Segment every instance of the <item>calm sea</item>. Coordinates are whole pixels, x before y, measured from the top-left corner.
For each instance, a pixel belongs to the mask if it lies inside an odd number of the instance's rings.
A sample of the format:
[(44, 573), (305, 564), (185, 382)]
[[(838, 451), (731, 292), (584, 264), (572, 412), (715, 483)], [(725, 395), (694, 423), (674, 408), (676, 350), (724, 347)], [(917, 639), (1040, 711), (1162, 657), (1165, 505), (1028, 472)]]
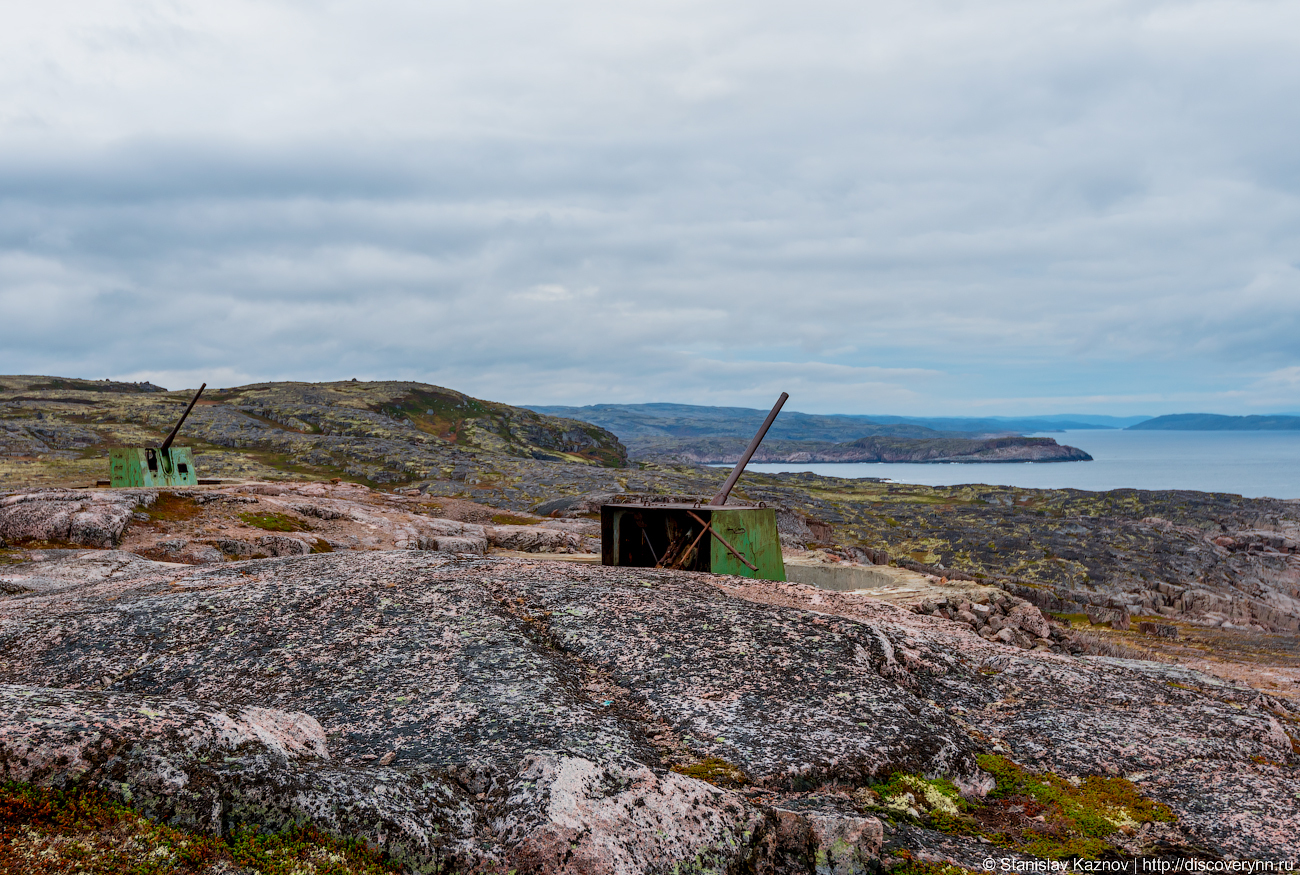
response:
[(782, 463), (750, 464), (752, 470), (769, 473), (804, 471), (845, 478), (879, 477), (902, 483), (929, 485), (952, 485), (976, 483), (1034, 488), (1073, 488), (1096, 491), (1120, 488), (1177, 489), (1234, 493), (1250, 497), (1300, 498), (1300, 432), (1212, 432), (1082, 430), (1044, 434), (1060, 443), (1081, 448), (1094, 457), (1092, 462), (919, 464), (907, 463), (840, 463), (832, 464)]

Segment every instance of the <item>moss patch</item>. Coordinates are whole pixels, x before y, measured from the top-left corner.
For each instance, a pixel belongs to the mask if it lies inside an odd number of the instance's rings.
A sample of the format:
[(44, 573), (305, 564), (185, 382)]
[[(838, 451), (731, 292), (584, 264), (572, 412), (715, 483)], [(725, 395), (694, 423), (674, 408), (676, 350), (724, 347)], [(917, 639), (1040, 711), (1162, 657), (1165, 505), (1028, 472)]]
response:
[(873, 785), (871, 789), (880, 796), (882, 807), (902, 813), (914, 810), (930, 813), (932, 819), (936, 815), (954, 818), (970, 807), (955, 785), (945, 779), (931, 780), (912, 775), (896, 773), (884, 784)]
[(862, 806), (894, 818), (903, 817), (947, 834), (982, 837), (999, 846), (1046, 859), (1097, 859), (1115, 851), (1108, 837), (1148, 822), (1174, 822), (1175, 816), (1167, 806), (1144, 797), (1128, 779), (1091, 776), (1076, 783), (1051, 773), (1035, 774), (1002, 756), (980, 755), (978, 764), (996, 779), (996, 787), (985, 800), (966, 800), (950, 781), (899, 773), (857, 795)]
[[(286, 532), (310, 531), (311, 527), (300, 521), (286, 515), (278, 513), (250, 513), (240, 513), (239, 518), (246, 524), (253, 527), (269, 531)], [(312, 552), (324, 552), (314, 550)]]
[(539, 521), (533, 518), (518, 516), (506, 513), (492, 515), (491, 519), (492, 523), (498, 525), (534, 525)]
[(695, 764), (687, 765), (676, 765), (672, 767), (672, 771), (722, 787), (736, 787), (743, 786), (749, 783), (749, 779), (738, 766), (716, 757), (708, 757)]
[[(994, 755), (980, 755), (978, 759), (980, 767), (994, 776), (997, 783), (983, 814), (975, 818), (989, 826), (1003, 826), (1008, 828), (991, 836), (999, 844), (1047, 859), (1079, 858), (1094, 859), (1111, 849), (1107, 837), (1121, 830), (1152, 822), (1173, 822), (1177, 819), (1168, 806), (1148, 799), (1128, 779), (1090, 776), (1076, 784), (1051, 773), (1039, 774), (1031, 773), (1005, 757)], [(999, 812), (1028, 815), (1031, 809), (1034, 813), (1024, 825), (997, 816)]]
[(225, 840), (188, 832), (153, 822), (126, 806), (93, 790), (62, 791), (14, 783), (0, 784), (0, 872), (15, 875), (43, 873), (85, 873), (89, 875), (164, 875), (168, 873), (205, 873), (223, 865), (266, 875), (384, 875), (400, 871), (358, 840), (340, 840), (325, 835), (310, 826), (299, 826), (278, 834), (245, 829)]
[(920, 861), (915, 859), (909, 851), (903, 850), (895, 857), (895, 861), (888, 869), (889, 875), (970, 875), (978, 871), (948, 863)]

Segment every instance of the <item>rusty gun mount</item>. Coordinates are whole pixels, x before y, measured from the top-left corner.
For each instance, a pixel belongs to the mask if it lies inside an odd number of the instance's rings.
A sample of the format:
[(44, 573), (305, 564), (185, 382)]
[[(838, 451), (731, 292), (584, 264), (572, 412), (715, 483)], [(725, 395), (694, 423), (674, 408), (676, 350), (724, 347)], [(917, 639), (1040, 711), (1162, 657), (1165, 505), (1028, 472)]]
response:
[(710, 504), (716, 506), (725, 505), (731, 491), (755, 452), (789, 396), (783, 391), (775, 404), (735, 466), (722, 487), (716, 495), (711, 499)]
[(191, 447), (174, 447), (173, 442), (206, 387), (203, 383), (166, 439), (159, 447), (143, 447), (115, 448), (110, 450), (110, 479), (107, 484), (114, 487), (156, 487), (193, 486), (200, 485)]
[(783, 392), (721, 489), (706, 505), (700, 500), (644, 496), (640, 505), (619, 500), (601, 507), (602, 564), (616, 566), (663, 568), (784, 581), (786, 576), (774, 509), (761, 503), (756, 506), (726, 505), (729, 494), (789, 396)]

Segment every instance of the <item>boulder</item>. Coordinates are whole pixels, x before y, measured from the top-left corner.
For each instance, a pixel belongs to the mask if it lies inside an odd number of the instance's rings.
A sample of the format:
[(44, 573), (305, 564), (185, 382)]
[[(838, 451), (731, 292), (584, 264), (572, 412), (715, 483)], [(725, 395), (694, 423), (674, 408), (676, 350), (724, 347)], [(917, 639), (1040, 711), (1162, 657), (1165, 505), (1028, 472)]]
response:
[(438, 536), (432, 540), (426, 548), (440, 551), (461, 554), (474, 554), (481, 555), (487, 553), (487, 544), (486, 539), (455, 536)]
[(492, 546), (500, 549), (524, 552), (559, 552), (563, 553), (584, 552), (582, 536), (570, 532), (534, 526), (505, 525), (486, 528), (487, 542)]
[(1050, 625), (1040, 609), (1032, 604), (1022, 603), (1011, 610), (1008, 614), (1006, 620), (1006, 625), (1022, 630), (1036, 637), (1050, 637), (1051, 631)]
[[(118, 544), (135, 507), (141, 500), (140, 494), (125, 492), (92, 492), (72, 490), (22, 491), (0, 499), (0, 542), (14, 544), (29, 542), (63, 543), (108, 549)], [(153, 494), (149, 492), (146, 503), (153, 501)]]
[(764, 815), (735, 794), (672, 772), (658, 773), (638, 763), (602, 763), (583, 758), (550, 755), (530, 758), (510, 783), (492, 818), (493, 831), (503, 839), (511, 867), (525, 873), (621, 873), (657, 871), (670, 861), (688, 865), (694, 871), (721, 872), (758, 851), (752, 837), (764, 826)]
[(1147, 621), (1141, 621), (1138, 625), (1139, 631), (1143, 634), (1172, 639), (1178, 639), (1178, 631), (1176, 626), (1169, 624), (1164, 624)]
[(91, 786), (173, 825), (219, 836), (247, 825), (278, 830), (307, 820), (332, 833), (362, 837), (386, 851), (396, 862), (424, 868), (438, 860), (480, 864), (485, 857), (474, 843), (474, 810), (463, 791), (450, 779), (377, 768), (364, 774), (331, 765), (326, 735), (320, 724), (307, 714), (250, 706), (222, 710), (187, 700), (133, 694), (0, 685), (0, 778), (56, 787)]
[(261, 551), (270, 556), (289, 556), (306, 555), (312, 552), (310, 544), (304, 538), (273, 534), (259, 537), (257, 540), (257, 544)]
[(815, 870), (818, 875), (864, 875), (878, 871), (877, 861), (883, 845), (884, 832), (882, 823), (874, 817), (857, 817), (832, 814), (813, 814), (809, 816), (816, 846), (815, 857)]
[(1128, 630), (1130, 626), (1130, 617), (1127, 609), (1119, 609), (1088, 605), (1085, 609), (1086, 614), (1093, 625), (1108, 625), (1115, 630)]

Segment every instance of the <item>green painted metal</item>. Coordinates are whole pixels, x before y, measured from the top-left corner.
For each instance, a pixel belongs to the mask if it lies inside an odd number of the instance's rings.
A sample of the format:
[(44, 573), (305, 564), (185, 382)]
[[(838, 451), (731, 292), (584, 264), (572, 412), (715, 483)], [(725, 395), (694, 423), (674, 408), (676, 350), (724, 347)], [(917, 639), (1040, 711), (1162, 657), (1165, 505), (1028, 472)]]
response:
[(712, 528), (746, 559), (759, 570), (754, 571), (743, 564), (716, 538), (711, 538), (710, 570), (715, 573), (778, 581), (785, 581), (786, 577), (774, 510), (767, 508), (729, 508), (711, 510)]
[(702, 528), (695, 516), (707, 523), (756, 569), (749, 568), (715, 537), (706, 533), (698, 542), (698, 549), (686, 554), (685, 564), (674, 566), (682, 569), (780, 581), (786, 580), (774, 510), (770, 508), (684, 504), (643, 504), (604, 505), (601, 510), (603, 564), (630, 567), (655, 567), (676, 540), (684, 535), (689, 542)]
[(155, 448), (115, 448), (110, 450), (111, 487), (153, 487), (198, 486), (198, 476), (191, 448), (171, 446), (166, 450)]

